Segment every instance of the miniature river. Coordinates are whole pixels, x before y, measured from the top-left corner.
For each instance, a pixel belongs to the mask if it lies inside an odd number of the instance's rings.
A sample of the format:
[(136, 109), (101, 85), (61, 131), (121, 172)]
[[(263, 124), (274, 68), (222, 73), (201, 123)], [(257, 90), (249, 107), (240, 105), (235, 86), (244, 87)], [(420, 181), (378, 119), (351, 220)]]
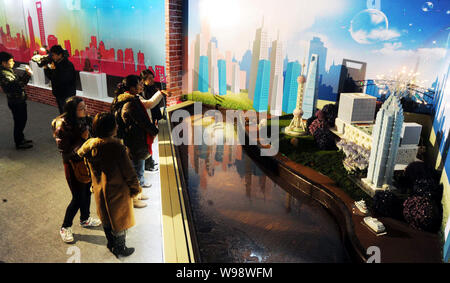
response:
[[(189, 197), (193, 220), (202, 262), (211, 263), (262, 262), (348, 262), (348, 258), (341, 241), (338, 225), (326, 210), (317, 202), (302, 194), (294, 196), (270, 179), (256, 163), (246, 153), (242, 146), (238, 145), (182, 145), (178, 147)], [(227, 127), (210, 121), (207, 125), (200, 123), (201, 127), (227, 133)], [(192, 116), (188, 128), (188, 135), (191, 139), (194, 126)]]

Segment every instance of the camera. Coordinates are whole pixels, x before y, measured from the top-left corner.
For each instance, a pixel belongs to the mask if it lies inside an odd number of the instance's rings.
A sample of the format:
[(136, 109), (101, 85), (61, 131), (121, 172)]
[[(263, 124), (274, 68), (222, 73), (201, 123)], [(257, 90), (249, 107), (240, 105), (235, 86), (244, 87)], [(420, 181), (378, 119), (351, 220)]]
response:
[[(38, 51), (34, 51), (34, 56), (30, 59), (34, 62), (41, 68), (45, 66), (54, 62), (52, 58), (52, 53), (51, 53), (47, 50), (45, 55), (40, 55)], [(63, 56), (67, 58), (69, 57), (69, 54), (67, 50), (64, 50), (63, 52)]]
[(53, 62), (52, 58), (50, 54), (44, 55), (35, 54), (31, 59), (33, 62), (37, 63), (37, 65), (41, 68), (47, 65), (52, 63)]

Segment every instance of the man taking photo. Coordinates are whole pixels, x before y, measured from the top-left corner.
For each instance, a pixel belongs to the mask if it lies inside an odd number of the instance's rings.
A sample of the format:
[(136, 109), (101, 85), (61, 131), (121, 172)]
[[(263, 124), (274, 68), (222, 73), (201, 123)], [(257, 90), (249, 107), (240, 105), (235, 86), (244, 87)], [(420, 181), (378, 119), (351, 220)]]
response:
[(59, 45), (55, 45), (50, 49), (50, 53), (52, 58), (52, 63), (44, 67), (45, 74), (51, 82), (53, 95), (55, 96), (60, 114), (64, 113), (64, 106), (65, 102), (69, 97), (76, 96), (76, 72), (74, 66), (68, 59), (68, 57), (64, 49)]
[(13, 70), (15, 64), (13, 56), (6, 52), (0, 52), (0, 84), (7, 97), (8, 105), (12, 113), (14, 122), (14, 139), (17, 149), (28, 149), (33, 147), (31, 140), (26, 140), (23, 132), (27, 122), (27, 103), (26, 105), (27, 96), (24, 90), (25, 87), (28, 83), (31, 77), (32, 73), (31, 69), (27, 66), (24, 74), (20, 76)]

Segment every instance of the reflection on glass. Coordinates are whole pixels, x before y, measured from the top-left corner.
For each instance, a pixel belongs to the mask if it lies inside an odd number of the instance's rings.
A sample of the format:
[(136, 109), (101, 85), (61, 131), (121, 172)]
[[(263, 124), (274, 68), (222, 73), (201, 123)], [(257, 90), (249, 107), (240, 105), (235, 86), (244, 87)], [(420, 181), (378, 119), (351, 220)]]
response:
[[(190, 145), (179, 147), (182, 161), (189, 160), (186, 178), (187, 189), (189, 194), (194, 224), (199, 245), (202, 262), (342, 262), (347, 261), (337, 225), (324, 208), (314, 201), (305, 197), (292, 196), (269, 178), (253, 160), (243, 152), (241, 146), (227, 145)], [(192, 160), (188, 152), (193, 152), (195, 156)]]

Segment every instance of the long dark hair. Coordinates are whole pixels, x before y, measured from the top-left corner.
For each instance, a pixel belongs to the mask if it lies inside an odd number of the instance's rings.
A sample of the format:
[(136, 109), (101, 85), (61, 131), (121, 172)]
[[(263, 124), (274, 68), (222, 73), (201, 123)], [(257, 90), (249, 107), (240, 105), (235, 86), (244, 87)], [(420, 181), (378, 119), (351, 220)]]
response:
[(67, 99), (64, 106), (64, 113), (59, 117), (65, 118), (65, 119), (71, 126), (75, 127), (80, 125), (81, 119), (77, 117), (77, 110), (78, 106), (83, 100), (82, 98), (75, 96), (74, 96)]
[(124, 78), (122, 82), (118, 84), (117, 89), (115, 92), (116, 97), (128, 91), (133, 87), (137, 88), (139, 84), (142, 80), (141, 77), (140, 77), (136, 75), (130, 75), (125, 78)]

